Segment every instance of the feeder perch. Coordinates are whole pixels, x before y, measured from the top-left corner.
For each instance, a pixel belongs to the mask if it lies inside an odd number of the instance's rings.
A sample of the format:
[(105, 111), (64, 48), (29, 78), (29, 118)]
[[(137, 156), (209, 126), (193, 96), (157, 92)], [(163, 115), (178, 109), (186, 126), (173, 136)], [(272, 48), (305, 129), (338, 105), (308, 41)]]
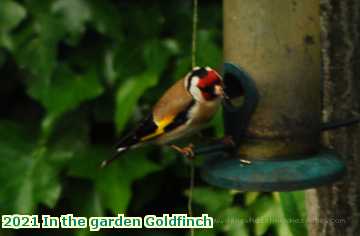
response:
[[(207, 154), (208, 160), (202, 171), (202, 177), (211, 184), (222, 187), (239, 189), (245, 191), (286, 191), (310, 188), (333, 182), (339, 179), (345, 172), (345, 167), (334, 152), (320, 147), (321, 119), (320, 66), (320, 33), (319, 2), (308, 0), (296, 1), (292, 0), (276, 1), (226, 0), (224, 4), (224, 59), (233, 63), (224, 63), (223, 75), (226, 91), (235, 105), (238, 97), (244, 97), (244, 104), (233, 111), (224, 109), (225, 135), (232, 136), (236, 144), (236, 152), (218, 151)], [(242, 163), (239, 159), (246, 159), (252, 162), (249, 165)]]

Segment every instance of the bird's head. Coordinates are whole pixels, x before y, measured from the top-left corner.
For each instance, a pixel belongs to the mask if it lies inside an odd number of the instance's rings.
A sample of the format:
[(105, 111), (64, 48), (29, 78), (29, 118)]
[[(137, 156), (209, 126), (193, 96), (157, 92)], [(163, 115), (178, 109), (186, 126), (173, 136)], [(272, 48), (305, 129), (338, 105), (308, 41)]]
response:
[(185, 85), (187, 90), (197, 101), (202, 102), (208, 102), (218, 100), (224, 97), (224, 92), (222, 79), (220, 75), (214, 70), (209, 67), (195, 67), (186, 77), (185, 81)]

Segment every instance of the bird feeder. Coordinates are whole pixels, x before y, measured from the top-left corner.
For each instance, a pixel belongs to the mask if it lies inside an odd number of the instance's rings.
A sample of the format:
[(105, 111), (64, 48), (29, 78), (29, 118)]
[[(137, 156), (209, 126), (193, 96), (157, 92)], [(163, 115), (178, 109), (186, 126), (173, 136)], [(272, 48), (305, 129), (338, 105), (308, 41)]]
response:
[[(285, 191), (309, 188), (333, 182), (340, 178), (346, 167), (337, 157), (335, 153), (320, 147), (321, 120), (320, 33), (319, 1), (305, 0), (287, 0), (279, 1), (257, 0), (226, 0), (224, 4), (224, 59), (232, 63), (225, 63), (223, 73), (226, 91), (233, 101), (242, 96), (245, 100), (243, 105), (232, 111), (224, 109), (225, 135), (232, 136), (236, 144), (235, 152), (224, 151), (211, 153), (209, 160), (203, 169), (202, 176), (209, 183), (221, 187), (252, 191)], [(250, 160), (252, 164), (244, 164), (240, 159)]]

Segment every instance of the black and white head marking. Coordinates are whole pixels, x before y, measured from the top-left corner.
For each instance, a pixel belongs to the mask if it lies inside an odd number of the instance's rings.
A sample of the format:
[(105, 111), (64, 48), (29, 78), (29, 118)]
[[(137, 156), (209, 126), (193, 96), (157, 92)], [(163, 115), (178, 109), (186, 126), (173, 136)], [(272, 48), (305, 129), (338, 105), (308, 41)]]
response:
[(185, 79), (185, 87), (189, 93), (193, 96), (195, 100), (200, 101), (204, 101), (204, 99), (201, 93), (201, 91), (197, 86), (198, 83), (200, 79), (206, 76), (211, 69), (208, 67), (194, 67), (192, 71), (189, 73), (187, 75)]

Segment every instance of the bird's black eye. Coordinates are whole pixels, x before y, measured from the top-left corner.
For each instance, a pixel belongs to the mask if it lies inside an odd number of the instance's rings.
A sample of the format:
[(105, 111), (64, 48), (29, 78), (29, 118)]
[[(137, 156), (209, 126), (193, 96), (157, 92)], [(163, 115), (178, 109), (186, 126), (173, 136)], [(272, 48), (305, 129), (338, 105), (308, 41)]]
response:
[(207, 86), (202, 88), (201, 87), (201, 91), (206, 92), (204, 93), (214, 94), (214, 86)]

